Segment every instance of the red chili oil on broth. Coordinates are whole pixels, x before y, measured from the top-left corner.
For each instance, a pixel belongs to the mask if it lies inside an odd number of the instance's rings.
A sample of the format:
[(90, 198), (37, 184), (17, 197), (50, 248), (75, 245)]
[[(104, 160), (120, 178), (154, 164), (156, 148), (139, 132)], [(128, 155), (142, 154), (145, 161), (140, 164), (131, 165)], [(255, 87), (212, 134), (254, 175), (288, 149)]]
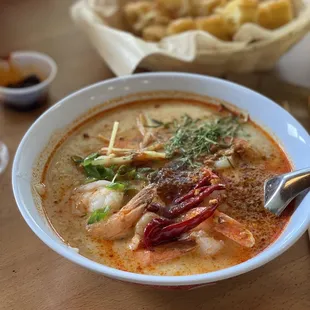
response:
[[(141, 113), (148, 116), (148, 121), (154, 119), (153, 126), (148, 126), (144, 129), (156, 131), (156, 139), (165, 142), (171, 137), (171, 127), (174, 119), (179, 120), (186, 114), (193, 120), (226, 117), (230, 115), (229, 111), (202, 101), (190, 99), (163, 98), (137, 101), (99, 113), (74, 129), (59, 143), (51, 155), (44, 169), (42, 181), (46, 186), (46, 193), (41, 200), (47, 217), (55, 230), (71, 247), (78, 248), (80, 254), (100, 263), (122, 270), (144, 274), (165, 275), (186, 275), (210, 272), (238, 264), (256, 255), (273, 242), (283, 229), (288, 221), (293, 210), (293, 206), (278, 219), (263, 208), (263, 183), (268, 178), (291, 170), (291, 165), (281, 148), (265, 131), (251, 121), (242, 124), (234, 141), (245, 143), (251, 147), (251, 152), (240, 155), (232, 167), (218, 169), (213, 166), (218, 159), (210, 159), (208, 163), (203, 164), (215, 172), (226, 187), (224, 201), (219, 210), (240, 223), (251, 232), (255, 240), (255, 245), (250, 248), (240, 245), (212, 228), (208, 233), (213, 239), (222, 244), (222, 249), (213, 255), (204, 255), (196, 248), (179, 257), (165, 261), (165, 254), (170, 255), (170, 250), (159, 255), (163, 262), (144, 265), (135, 252), (127, 248), (134, 231), (123, 239), (112, 241), (92, 236), (87, 231), (86, 226), (90, 213), (82, 216), (76, 214), (72, 196), (74, 189), (85, 183), (85, 172), (73, 163), (71, 157), (76, 155), (84, 158), (88, 155), (108, 146), (114, 122), (120, 122), (115, 141), (114, 148), (123, 149), (138, 149), (143, 138), (137, 127), (136, 120)], [(184, 171), (177, 176), (180, 184), (173, 182), (174, 175), (170, 167), (174, 159), (146, 160), (134, 164), (135, 167), (149, 167), (160, 171), (155, 178), (167, 191), (161, 199), (172, 204), (176, 188), (180, 185), (180, 193), (191, 188), (189, 183), (187, 188), (183, 178)], [(124, 194), (122, 207), (137, 193), (130, 190)], [(252, 149), (259, 152), (259, 156), (251, 158)], [(216, 150), (205, 158), (218, 154), (224, 150)], [(143, 186), (147, 186), (147, 181), (143, 181)], [(156, 151), (164, 153), (164, 149)], [(139, 181), (134, 180), (134, 186)], [(259, 150), (255, 149), (259, 144)]]

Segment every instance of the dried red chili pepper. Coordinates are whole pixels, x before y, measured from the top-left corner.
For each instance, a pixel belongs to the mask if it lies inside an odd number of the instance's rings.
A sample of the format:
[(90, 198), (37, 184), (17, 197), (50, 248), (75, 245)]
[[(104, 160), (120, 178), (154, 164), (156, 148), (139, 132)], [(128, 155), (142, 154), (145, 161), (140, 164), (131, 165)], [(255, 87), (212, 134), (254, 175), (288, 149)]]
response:
[(200, 193), (208, 188), (210, 186), (202, 186), (202, 187), (195, 189), (192, 190), (185, 195), (181, 197), (176, 199), (175, 202), (175, 204), (180, 204), (178, 203), (184, 202), (184, 201), (196, 196)]
[(194, 195), (195, 193), (193, 189), (193, 197), (179, 204), (170, 206), (171, 207), (164, 208), (163, 212), (163, 216), (167, 218), (174, 218), (191, 209), (196, 207), (208, 196), (213, 192), (216, 190), (223, 190), (225, 189), (225, 185), (221, 184), (217, 184), (209, 186), (205, 187), (201, 187), (204, 189), (200, 192), (200, 189), (195, 189), (199, 191), (198, 195)]
[(194, 189), (196, 189), (206, 185), (210, 185), (211, 175), (209, 175), (211, 174), (207, 175), (200, 180), (195, 186)]
[(201, 223), (211, 216), (212, 216), (219, 204), (219, 200), (215, 199), (210, 201), (210, 205), (204, 209), (201, 213), (195, 216), (190, 219), (184, 221), (171, 224), (170, 220), (159, 218), (154, 219), (149, 222), (144, 231), (144, 240), (143, 240), (145, 248), (149, 248), (165, 243), (171, 242), (176, 240), (183, 234), (198, 226)]
[(196, 190), (211, 184), (211, 180), (214, 179), (218, 179), (219, 177), (211, 171), (210, 170), (206, 170), (205, 174), (206, 174), (196, 185), (189, 193), (183, 196), (176, 199), (175, 200), (174, 202), (177, 203), (183, 202), (185, 200), (192, 197), (196, 192)]
[(199, 188), (206, 185), (210, 185), (212, 183), (210, 183), (212, 179), (218, 179), (219, 177), (211, 171), (210, 170), (206, 170), (205, 172), (205, 176), (198, 182), (194, 188), (195, 189)]
[(173, 223), (172, 221), (167, 219), (161, 218), (155, 218), (148, 223), (144, 230), (144, 245), (146, 248), (150, 248), (149, 247), (148, 241), (150, 240), (149, 237), (150, 236), (157, 235), (161, 229), (161, 228), (169, 225)]

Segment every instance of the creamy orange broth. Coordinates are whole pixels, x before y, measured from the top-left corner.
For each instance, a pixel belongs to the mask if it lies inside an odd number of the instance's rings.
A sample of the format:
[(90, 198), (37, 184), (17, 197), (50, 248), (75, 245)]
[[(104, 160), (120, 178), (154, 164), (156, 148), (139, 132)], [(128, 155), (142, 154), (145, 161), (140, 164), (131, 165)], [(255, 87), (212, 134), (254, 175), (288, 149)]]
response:
[(114, 121), (121, 121), (115, 147), (137, 148), (142, 139), (136, 127), (136, 117), (142, 112), (146, 112), (152, 118), (167, 122), (175, 118), (179, 118), (186, 113), (195, 119), (212, 114), (220, 115), (225, 112), (219, 111), (218, 107), (194, 100), (188, 99), (164, 99), (160, 98), (134, 102), (98, 114), (73, 130), (54, 151), (45, 167), (41, 181), (46, 185), (46, 193), (42, 199), (43, 206), (50, 223), (63, 240), (72, 247), (78, 248), (80, 254), (100, 263), (119, 269), (139, 273), (161, 275), (185, 275), (210, 272), (238, 264), (249, 259), (268, 246), (281, 231), (289, 219), (289, 211), (278, 219), (266, 212), (263, 207), (263, 181), (270, 176), (290, 171), (291, 165), (283, 152), (277, 144), (266, 132), (250, 121), (242, 128), (242, 138), (248, 140), (251, 145), (259, 147), (265, 158), (254, 164), (243, 167), (244, 178), (236, 182), (231, 171), (217, 172), (227, 185), (227, 198), (229, 207), (222, 211), (245, 225), (254, 235), (257, 244), (252, 248), (245, 248), (219, 234), (214, 237), (225, 241), (225, 248), (213, 257), (203, 257), (197, 252), (191, 252), (182, 257), (166, 262), (146, 267), (142, 267), (133, 254), (126, 246), (129, 239), (115, 241), (95, 240), (88, 235), (85, 228), (86, 218), (74, 216), (68, 201), (73, 189), (84, 182), (85, 176), (76, 167), (71, 160), (71, 155), (78, 155), (84, 157), (108, 144), (97, 138), (98, 133), (109, 138)]

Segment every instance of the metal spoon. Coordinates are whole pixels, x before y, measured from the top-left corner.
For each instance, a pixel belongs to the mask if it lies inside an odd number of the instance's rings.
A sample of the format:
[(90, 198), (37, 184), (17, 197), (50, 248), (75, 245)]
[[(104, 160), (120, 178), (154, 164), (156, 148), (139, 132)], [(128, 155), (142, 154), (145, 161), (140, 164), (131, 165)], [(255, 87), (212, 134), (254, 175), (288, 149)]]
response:
[(299, 194), (310, 187), (310, 168), (303, 169), (277, 176), (266, 181), (264, 185), (264, 190), (265, 208), (276, 215), (276, 216), (280, 216), (281, 214), (291, 201)]

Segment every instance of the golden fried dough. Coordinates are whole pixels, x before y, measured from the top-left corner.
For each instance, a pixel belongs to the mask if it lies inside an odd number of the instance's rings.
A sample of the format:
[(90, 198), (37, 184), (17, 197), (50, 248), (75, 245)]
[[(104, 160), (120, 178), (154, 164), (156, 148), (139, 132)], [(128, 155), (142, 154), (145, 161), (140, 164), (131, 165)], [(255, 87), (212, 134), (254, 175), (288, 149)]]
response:
[(196, 29), (196, 24), (193, 18), (189, 17), (185, 18), (180, 18), (173, 21), (168, 25), (167, 32), (168, 35), (171, 35), (184, 32), (189, 30), (193, 30)]
[(225, 19), (221, 15), (216, 14), (206, 17), (200, 17), (196, 18), (196, 22), (197, 28), (198, 30), (202, 30), (208, 32), (214, 36), (222, 40), (230, 40), (231, 38), (229, 31), (227, 27)]
[(210, 15), (214, 12), (216, 8), (223, 7), (227, 4), (228, 1), (226, 0), (192, 0), (193, 4), (193, 14), (196, 16), (205, 16), (203, 17)]
[(219, 39), (227, 41), (232, 40), (234, 36), (241, 26), (246, 23), (251, 23), (258, 24), (267, 29), (276, 29), (288, 23), (294, 18), (292, 0), (188, 0), (143, 0), (127, 3), (124, 7), (124, 14), (133, 32), (146, 40), (155, 42), (160, 41), (163, 37), (197, 29), (208, 32)]
[(233, 0), (226, 5), (223, 9), (221, 13), (225, 19), (228, 27), (231, 34), (234, 34), (239, 28), (243, 24), (249, 22), (255, 22), (257, 18), (258, 8), (258, 0)]
[(124, 7), (124, 12), (127, 20), (130, 26), (135, 33), (141, 34), (144, 28), (150, 25), (166, 25), (170, 22), (170, 18), (163, 12), (157, 9), (153, 2), (143, 1), (137, 1), (139, 2), (129, 3)]
[(157, 4), (160, 9), (166, 11), (172, 17), (176, 18), (190, 15), (192, 10), (192, 6), (191, 4), (192, 0), (155, 0), (154, 2)]
[(280, 27), (290, 22), (293, 18), (293, 12), (292, 5), (290, 0), (274, 0), (272, 1), (268, 1), (264, 2), (259, 5), (258, 12), (257, 23), (261, 26), (268, 29), (275, 29)]

